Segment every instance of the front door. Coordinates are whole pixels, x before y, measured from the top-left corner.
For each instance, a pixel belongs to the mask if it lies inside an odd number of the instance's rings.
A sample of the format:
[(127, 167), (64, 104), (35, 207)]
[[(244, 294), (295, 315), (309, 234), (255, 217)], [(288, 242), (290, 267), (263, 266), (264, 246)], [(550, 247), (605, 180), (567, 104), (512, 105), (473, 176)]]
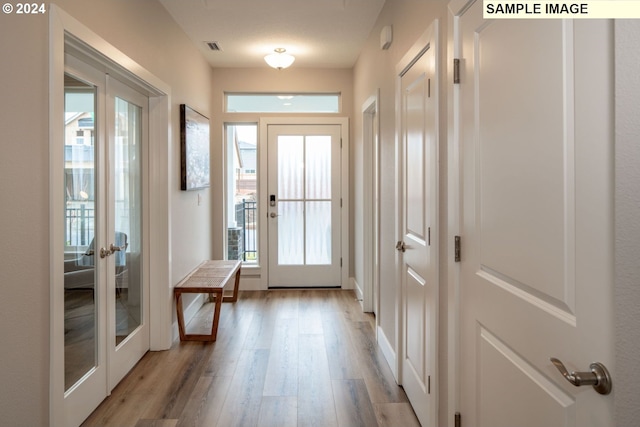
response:
[(438, 142), (437, 121), (436, 23), (430, 28), (398, 66), (400, 83), (401, 188), (401, 200), (400, 223), (402, 236), (396, 247), (400, 252), (402, 291), (402, 320), (401, 381), (417, 416), (423, 426), (435, 426), (437, 409), (435, 404), (437, 343), (436, 326), (438, 299), (437, 249), (437, 146)]
[(270, 125), (267, 132), (268, 136), (268, 218), (269, 264), (268, 283), (270, 287), (307, 287), (312, 286), (341, 287), (341, 125)]
[(461, 177), (460, 358), (460, 407), (464, 424), (481, 427), (520, 426), (613, 426), (613, 394), (603, 396), (590, 386), (575, 387), (564, 378), (550, 359), (559, 358), (569, 371), (590, 371), (591, 362), (600, 362), (611, 369), (614, 360), (612, 299), (613, 267), (613, 72), (612, 65), (613, 28), (611, 21), (581, 20), (482, 20), (482, 2), (461, 8), (459, 23), (461, 76), (459, 105)]

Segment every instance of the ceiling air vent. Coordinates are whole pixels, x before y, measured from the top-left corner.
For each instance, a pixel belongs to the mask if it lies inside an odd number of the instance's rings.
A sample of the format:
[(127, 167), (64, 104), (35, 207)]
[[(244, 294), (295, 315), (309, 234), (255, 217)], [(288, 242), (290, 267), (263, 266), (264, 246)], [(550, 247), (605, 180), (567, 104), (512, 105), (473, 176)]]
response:
[(214, 41), (209, 41), (211, 42), (205, 42), (211, 51), (220, 51), (222, 50), (218, 42)]

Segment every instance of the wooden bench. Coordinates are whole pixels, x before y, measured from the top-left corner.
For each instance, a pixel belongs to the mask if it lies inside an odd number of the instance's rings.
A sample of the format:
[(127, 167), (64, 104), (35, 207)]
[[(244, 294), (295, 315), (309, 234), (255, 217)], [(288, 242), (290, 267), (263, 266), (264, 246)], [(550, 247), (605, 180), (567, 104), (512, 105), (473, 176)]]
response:
[[(181, 341), (215, 341), (217, 337), (217, 332), (221, 306), (221, 302), (233, 302), (237, 301), (241, 267), (241, 261), (229, 261), (209, 260), (202, 263), (173, 288), (176, 301), (177, 317), (180, 337)], [(206, 293), (215, 298), (214, 312), (211, 335), (191, 334), (187, 334), (185, 330), (184, 316), (182, 302), (182, 293)], [(235, 278), (233, 293), (231, 296), (224, 296), (223, 291), (225, 286), (233, 278)]]

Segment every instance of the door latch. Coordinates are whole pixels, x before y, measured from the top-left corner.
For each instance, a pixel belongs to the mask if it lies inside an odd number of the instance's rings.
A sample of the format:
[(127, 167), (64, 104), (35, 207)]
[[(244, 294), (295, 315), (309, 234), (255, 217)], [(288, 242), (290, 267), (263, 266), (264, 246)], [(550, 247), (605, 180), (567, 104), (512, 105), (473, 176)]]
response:
[(611, 378), (609, 373), (605, 366), (602, 363), (596, 362), (590, 364), (590, 372), (573, 372), (569, 373), (562, 362), (556, 358), (550, 358), (551, 361), (564, 377), (568, 381), (576, 387), (587, 385), (591, 385), (599, 393), (605, 395), (610, 394), (612, 387)]

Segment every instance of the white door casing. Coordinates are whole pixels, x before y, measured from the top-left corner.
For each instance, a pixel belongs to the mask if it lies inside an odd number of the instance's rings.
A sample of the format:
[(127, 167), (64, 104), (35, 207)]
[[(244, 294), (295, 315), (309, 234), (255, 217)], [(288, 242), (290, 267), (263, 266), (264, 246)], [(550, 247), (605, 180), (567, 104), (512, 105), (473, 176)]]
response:
[(398, 243), (400, 258), (402, 292), (401, 305), (402, 321), (401, 325), (400, 376), (402, 384), (422, 425), (435, 426), (437, 422), (437, 333), (438, 277), (437, 231), (438, 193), (438, 85), (437, 42), (438, 24), (435, 20), (397, 66), (399, 115), (400, 191), (399, 216), (401, 239)]
[(601, 362), (613, 372), (612, 252), (613, 125), (612, 25), (610, 21), (574, 20), (482, 20), (482, 1), (467, 5), (455, 1), (459, 33), (460, 78), (458, 103), (461, 202), (460, 325), (460, 408), (465, 424), (488, 427), (557, 425), (570, 426), (594, 426), (613, 425), (613, 395), (600, 395), (591, 386), (575, 387), (565, 380), (550, 361), (551, 356), (562, 360), (570, 371), (588, 371), (591, 362)]
[[(372, 312), (377, 315), (379, 311), (379, 276), (380, 212), (380, 164), (379, 155), (380, 151), (379, 124), (379, 92), (370, 98), (363, 104), (362, 112), (363, 118), (363, 229), (363, 281), (361, 285), (362, 307), (364, 312)], [(376, 316), (376, 322), (379, 323), (379, 316)]]

